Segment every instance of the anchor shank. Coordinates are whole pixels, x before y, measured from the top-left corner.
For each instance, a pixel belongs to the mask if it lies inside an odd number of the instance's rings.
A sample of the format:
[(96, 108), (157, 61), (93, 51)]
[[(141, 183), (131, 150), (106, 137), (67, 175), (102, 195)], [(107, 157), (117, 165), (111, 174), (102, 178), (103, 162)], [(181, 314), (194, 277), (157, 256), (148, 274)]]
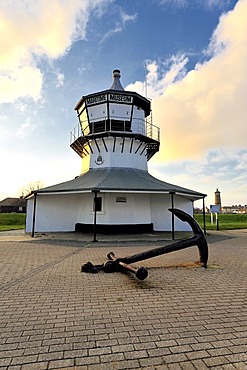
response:
[(197, 245), (198, 240), (198, 236), (194, 236), (194, 237), (186, 239), (184, 239), (169, 245), (156, 248), (146, 251), (130, 256), (129, 256), (122, 258), (118, 258), (114, 261), (117, 263), (123, 262), (124, 263), (129, 264), (137, 262), (165, 254), (187, 248), (191, 246)]

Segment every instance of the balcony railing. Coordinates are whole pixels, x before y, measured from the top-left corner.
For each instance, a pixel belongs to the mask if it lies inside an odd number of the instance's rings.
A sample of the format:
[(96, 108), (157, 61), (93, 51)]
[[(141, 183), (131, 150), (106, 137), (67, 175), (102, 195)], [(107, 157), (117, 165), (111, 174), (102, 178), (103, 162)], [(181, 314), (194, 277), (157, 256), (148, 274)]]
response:
[(127, 133), (140, 134), (145, 136), (158, 142), (160, 142), (160, 128), (154, 125), (153, 126), (151, 117), (145, 120), (132, 118), (132, 122), (125, 120), (120, 117), (116, 118), (108, 119), (102, 117), (102, 119), (98, 118), (97, 121), (92, 121), (88, 125), (88, 121), (80, 122), (71, 130), (70, 135), (70, 145), (75, 142), (78, 138), (82, 136), (86, 136), (92, 134), (97, 134), (107, 132), (116, 132)]

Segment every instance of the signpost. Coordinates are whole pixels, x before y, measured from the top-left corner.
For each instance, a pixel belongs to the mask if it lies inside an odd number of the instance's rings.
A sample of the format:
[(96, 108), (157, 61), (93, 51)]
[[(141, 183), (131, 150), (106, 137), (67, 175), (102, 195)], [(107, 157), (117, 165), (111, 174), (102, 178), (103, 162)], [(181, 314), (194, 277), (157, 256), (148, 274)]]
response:
[(211, 220), (211, 224), (213, 224), (213, 213), (215, 213), (216, 217), (216, 230), (219, 231), (219, 220), (218, 215), (220, 212), (220, 205), (210, 205)]

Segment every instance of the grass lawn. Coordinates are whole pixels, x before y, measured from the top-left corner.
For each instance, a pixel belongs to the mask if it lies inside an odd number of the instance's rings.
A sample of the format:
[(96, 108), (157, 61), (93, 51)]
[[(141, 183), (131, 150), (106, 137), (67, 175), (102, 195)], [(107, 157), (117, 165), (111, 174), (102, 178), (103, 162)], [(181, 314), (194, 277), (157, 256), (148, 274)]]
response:
[(0, 231), (14, 230), (21, 229), (25, 229), (26, 215), (27, 214), (19, 213), (0, 213)]
[[(242, 229), (247, 229), (247, 214), (218, 214), (219, 226), (219, 230)], [(0, 213), (0, 231), (14, 230), (21, 229), (25, 229), (26, 214), (18, 213)], [(216, 225), (215, 214), (214, 217), (214, 225), (211, 224), (211, 215), (206, 213), (206, 230), (216, 230)], [(201, 227), (203, 228), (203, 215), (197, 213), (194, 217)]]
[[(241, 229), (247, 229), (247, 214), (219, 214), (218, 217), (219, 226), (219, 230)], [(206, 229), (209, 230), (216, 230), (216, 224), (215, 213), (214, 216), (213, 224), (211, 224), (211, 216), (210, 214), (206, 214)], [(197, 214), (193, 216), (202, 228), (203, 228), (203, 215), (199, 214)]]

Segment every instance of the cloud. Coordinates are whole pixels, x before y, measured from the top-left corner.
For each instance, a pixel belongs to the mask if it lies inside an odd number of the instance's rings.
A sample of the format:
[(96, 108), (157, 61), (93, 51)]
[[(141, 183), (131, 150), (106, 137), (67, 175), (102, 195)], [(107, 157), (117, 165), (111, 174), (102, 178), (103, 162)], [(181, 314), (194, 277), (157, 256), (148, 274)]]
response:
[(216, 149), (208, 152), (206, 156), (201, 161), (185, 160), (183, 161), (177, 160), (162, 163), (152, 162), (150, 168), (150, 172), (155, 176), (167, 182), (180, 184), (182, 186), (208, 194), (206, 201), (206, 205), (214, 204), (214, 192), (217, 186), (222, 193), (222, 200), (224, 205), (247, 203), (246, 195), (247, 191), (247, 149), (245, 150), (231, 151), (223, 149)]
[(137, 81), (134, 83), (128, 85), (125, 89), (128, 91), (134, 91), (139, 93), (143, 95), (145, 91), (145, 93), (148, 97), (152, 99), (159, 96), (163, 94), (168, 86), (176, 81), (181, 79), (186, 73), (186, 65), (189, 59), (183, 54), (174, 55), (164, 61), (146, 61), (145, 65), (146, 75), (146, 82)]
[(198, 0), (198, 4), (204, 6), (209, 7), (207, 8), (212, 8), (216, 7), (223, 8), (228, 5), (230, 4), (231, 0)]
[(27, 137), (25, 136), (31, 135), (34, 130), (35, 132), (36, 126), (29, 118), (28, 118), (25, 123), (21, 124), (21, 125), (17, 131), (16, 134), (17, 137), (22, 138)]
[[(162, 162), (166, 160), (202, 159), (209, 150), (220, 147), (235, 149), (246, 148), (247, 126), (247, 106), (246, 102), (247, 90), (247, 75), (246, 71), (247, 59), (247, 35), (246, 31), (247, 19), (247, 0), (240, 0), (232, 11), (222, 15), (218, 25), (213, 34), (207, 50), (207, 59), (202, 63), (198, 63), (193, 70), (186, 71), (186, 60), (185, 56), (170, 58), (169, 70), (163, 71), (165, 63), (151, 62), (147, 78), (148, 83), (147, 90), (153, 99), (152, 104), (154, 123), (161, 128), (161, 149), (154, 159)], [(144, 82), (139, 81), (125, 89), (133, 88), (143, 90)]]
[(188, 5), (188, 4), (187, 0), (160, 0), (160, 4), (163, 5), (171, 5), (175, 7), (183, 7)]
[(15, 100), (19, 97), (30, 97), (35, 100), (40, 99), (42, 90), (43, 76), (39, 67), (39, 63), (42, 58), (55, 59), (65, 54), (69, 49), (75, 40), (86, 38), (86, 28), (90, 13), (100, 7), (109, 2), (111, 0), (52, 0), (54, 1), (44, 0), (31, 1), (25, 0), (22, 1), (14, 0), (12, 1), (3, 1), (0, 5), (0, 26), (1, 34), (5, 36), (0, 38), (0, 103), (5, 102), (11, 102)]
[(135, 21), (137, 17), (137, 13), (130, 15), (126, 13), (119, 7), (118, 8), (118, 12), (120, 15), (120, 20), (116, 22), (115, 27), (111, 29), (107, 32), (105, 34), (101, 39), (99, 42), (99, 47), (103, 47), (102, 46), (106, 40), (116, 33), (122, 32), (124, 29), (127, 22), (131, 22)]
[(56, 87), (60, 87), (64, 85), (64, 74), (62, 72), (58, 71), (56, 71)]
[(11, 70), (0, 71), (0, 103), (3, 102), (8, 103), (13, 101), (21, 96), (30, 97), (35, 100), (39, 100), (40, 96), (42, 85), (43, 76), (40, 70), (27, 65), (17, 66)]
[(232, 0), (195, 0), (192, 2), (191, 2), (188, 0), (159, 0), (160, 5), (167, 5), (172, 6), (178, 8), (187, 7), (192, 5), (194, 7), (202, 6), (209, 9), (217, 7), (222, 8), (223, 8), (228, 5), (231, 1)]

